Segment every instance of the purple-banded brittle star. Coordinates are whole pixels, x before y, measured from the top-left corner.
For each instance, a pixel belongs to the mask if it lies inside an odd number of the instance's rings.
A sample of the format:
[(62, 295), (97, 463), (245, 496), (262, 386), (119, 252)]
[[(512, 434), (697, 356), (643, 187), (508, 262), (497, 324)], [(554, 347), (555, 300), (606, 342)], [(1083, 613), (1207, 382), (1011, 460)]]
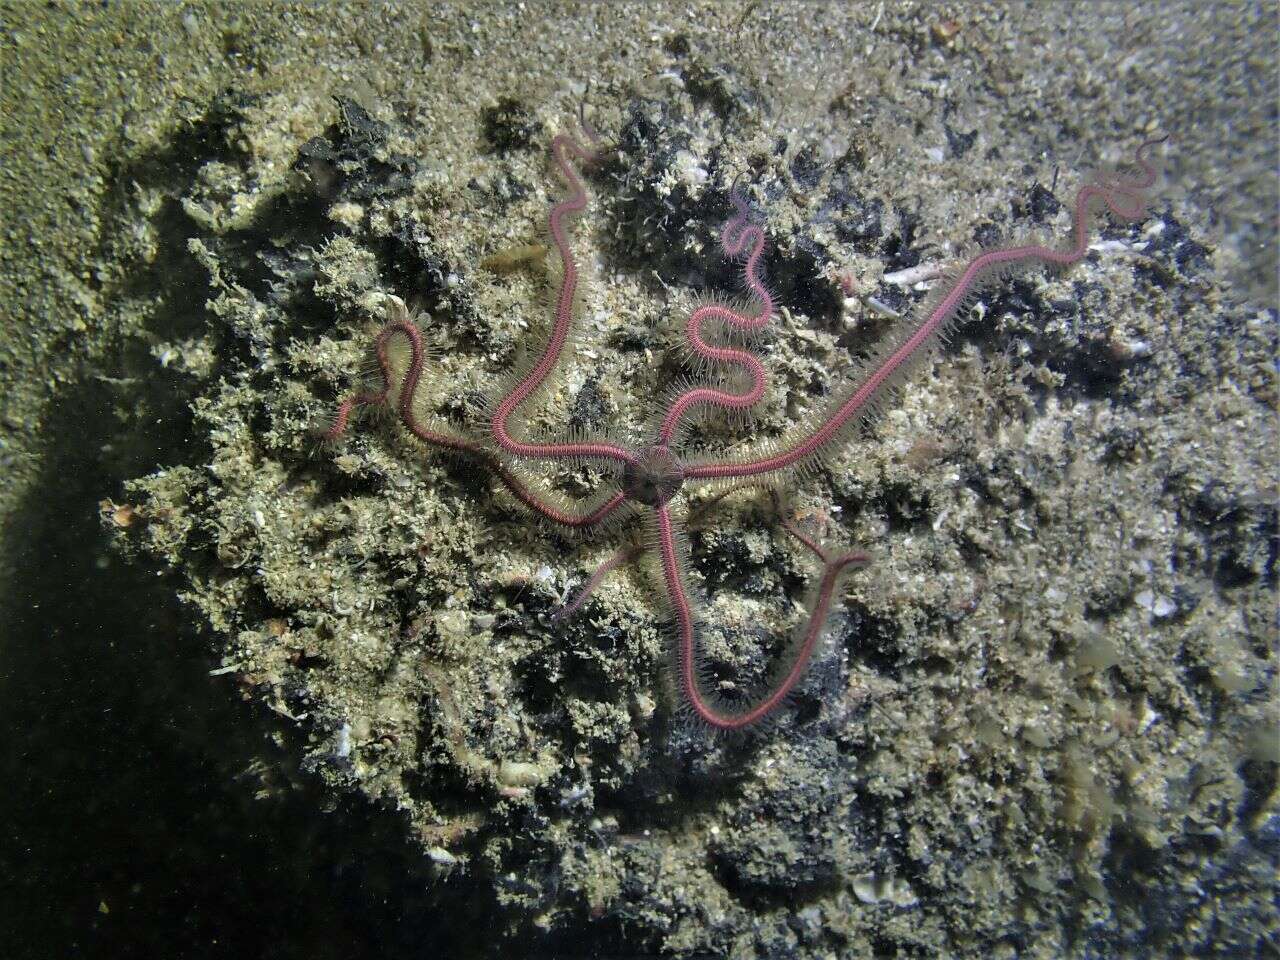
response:
[[(536, 399), (567, 355), (580, 313), (581, 274), (571, 249), (567, 221), (587, 208), (588, 196), (577, 165), (592, 162), (596, 152), (564, 133), (552, 139), (551, 158), (567, 186), (567, 194), (549, 210), (548, 228), (560, 269), (550, 331), (540, 350), (508, 378), (506, 388), (487, 406), (487, 432), (467, 433), (430, 415), (418, 392), (429, 371), (424, 335), (402, 301), (392, 297), (389, 320), (373, 342), (378, 367), (376, 384), (343, 400), (324, 434), (331, 441), (345, 433), (356, 408), (381, 405), (394, 411), (404, 428), (424, 443), (468, 455), (486, 466), (528, 510), (552, 523), (570, 528), (593, 528), (631, 513), (648, 513), (649, 535), (645, 542), (620, 551), (601, 564), (556, 619), (575, 613), (607, 574), (645, 552), (656, 552), (661, 583), (674, 625), (676, 679), (682, 702), (700, 721), (717, 730), (742, 730), (773, 714), (797, 687), (814, 655), (845, 573), (869, 562), (867, 553), (830, 549), (783, 514), (782, 527), (820, 561), (821, 569), (809, 600), (807, 616), (767, 682), (752, 694), (727, 698), (711, 685), (700, 650), (699, 599), (691, 588), (683, 531), (689, 520), (674, 507), (681, 494), (696, 487), (717, 487), (719, 496), (740, 486), (772, 481), (838, 452), (985, 289), (1021, 269), (1042, 266), (1067, 268), (1086, 255), (1091, 217), (1099, 207), (1121, 222), (1140, 220), (1156, 175), (1148, 154), (1164, 138), (1145, 141), (1135, 153), (1137, 176), (1108, 175), (1088, 183), (1076, 194), (1070, 243), (1058, 248), (1033, 243), (986, 250), (946, 275), (920, 309), (903, 321), (831, 396), (823, 409), (775, 440), (761, 441), (731, 455), (704, 456), (690, 449), (682, 429), (693, 411), (748, 411), (763, 398), (770, 374), (750, 347), (752, 334), (767, 326), (775, 310), (774, 297), (761, 276), (766, 234), (736, 189), (729, 194), (735, 213), (721, 229), (720, 244), (726, 258), (741, 262), (741, 278), (749, 299), (745, 308), (710, 302), (691, 312), (684, 326), (683, 345), (699, 367), (719, 378), (676, 391), (648, 434), (629, 444), (603, 438), (530, 437), (519, 416)], [(594, 496), (577, 502), (548, 489), (528, 468), (534, 464), (587, 464), (601, 469), (604, 479)]]

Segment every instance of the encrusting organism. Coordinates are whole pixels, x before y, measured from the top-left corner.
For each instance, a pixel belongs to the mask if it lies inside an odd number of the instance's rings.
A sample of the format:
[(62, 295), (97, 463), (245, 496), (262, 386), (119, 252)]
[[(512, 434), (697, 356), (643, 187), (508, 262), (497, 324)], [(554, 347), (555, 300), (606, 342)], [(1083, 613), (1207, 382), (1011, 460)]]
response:
[[(378, 367), (376, 386), (343, 399), (324, 436), (333, 441), (346, 432), (356, 408), (381, 405), (394, 411), (405, 428), (424, 443), (466, 454), (485, 464), (523, 505), (549, 522), (571, 528), (590, 528), (620, 519), (626, 511), (648, 512), (649, 538), (606, 559), (558, 617), (574, 614), (607, 573), (646, 552), (656, 553), (661, 584), (673, 618), (676, 680), (682, 702), (700, 721), (718, 730), (742, 730), (773, 714), (795, 689), (810, 663), (845, 573), (870, 561), (867, 553), (828, 549), (783, 515), (782, 526), (822, 563), (803, 623), (769, 681), (752, 695), (729, 698), (712, 688), (701, 664), (698, 601), (690, 587), (683, 530), (689, 519), (672, 506), (685, 489), (709, 485), (718, 488), (717, 498), (744, 485), (757, 485), (812, 465), (842, 448), (914, 366), (922, 363), (980, 293), (1019, 270), (1040, 266), (1067, 268), (1086, 256), (1090, 219), (1099, 207), (1121, 222), (1141, 220), (1156, 173), (1147, 155), (1163, 138), (1147, 140), (1136, 150), (1136, 177), (1102, 176), (1080, 188), (1074, 203), (1071, 242), (1062, 248), (1031, 244), (987, 250), (945, 276), (921, 309), (903, 322), (830, 399), (825, 408), (778, 439), (762, 442), (733, 455), (703, 456), (687, 449), (682, 427), (697, 410), (749, 411), (765, 394), (769, 372), (750, 347), (752, 334), (766, 327), (775, 310), (774, 298), (761, 275), (765, 233), (736, 189), (729, 195), (735, 213), (720, 231), (724, 256), (742, 263), (741, 274), (749, 299), (745, 309), (711, 302), (693, 311), (685, 323), (684, 346), (711, 381), (678, 390), (649, 430), (634, 444), (602, 438), (529, 437), (519, 415), (541, 395), (573, 339), (581, 298), (581, 275), (570, 246), (567, 221), (584, 210), (589, 199), (576, 163), (591, 163), (596, 152), (563, 133), (552, 139), (550, 155), (569, 191), (550, 211), (548, 226), (560, 270), (550, 331), (542, 348), (508, 378), (489, 406), (486, 434), (467, 434), (431, 414), (418, 391), (429, 361), (422, 332), (401, 301), (390, 297), (390, 319), (373, 343)], [(533, 463), (588, 464), (601, 469), (605, 481), (594, 497), (577, 503), (550, 490), (528, 469)]]

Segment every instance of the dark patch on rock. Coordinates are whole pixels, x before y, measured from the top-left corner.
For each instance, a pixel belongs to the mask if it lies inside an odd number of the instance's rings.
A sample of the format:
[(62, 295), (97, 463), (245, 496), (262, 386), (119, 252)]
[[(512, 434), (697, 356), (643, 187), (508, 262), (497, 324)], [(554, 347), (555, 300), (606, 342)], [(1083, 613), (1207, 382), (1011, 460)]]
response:
[(399, 195), (409, 191), (418, 166), (414, 158), (388, 150), (386, 145), (389, 129), (386, 124), (371, 117), (365, 109), (353, 100), (337, 97), (340, 119), (322, 135), (311, 139), (302, 145), (294, 169), (307, 174), (318, 197), (327, 200), (366, 201), (375, 198)]
[(791, 175), (797, 187), (806, 192), (811, 191), (819, 184), (824, 172), (824, 166), (819, 160), (815, 149), (811, 146), (806, 146), (796, 152), (791, 161), (790, 170)]
[(686, 91), (698, 107), (709, 107), (722, 121), (732, 121), (740, 114), (752, 111), (769, 112), (760, 95), (749, 87), (735, 71), (726, 66), (710, 66), (694, 61), (687, 66), (683, 73)]
[(1205, 486), (1193, 497), (1190, 520), (1205, 534), (1212, 577), (1219, 588), (1228, 589), (1244, 586), (1260, 579), (1273, 586), (1276, 581), (1276, 562), (1280, 549), (1280, 531), (1275, 503), (1259, 496), (1243, 496), (1216, 479)]
[(1107, 619), (1120, 613), (1129, 606), (1135, 588), (1130, 578), (1124, 575), (1115, 575), (1096, 584), (1085, 600), (1084, 615), (1090, 619)]
[[(1260, 830), (1248, 833), (1224, 854), (1187, 834), (1175, 837), (1164, 850), (1153, 850), (1127, 828), (1113, 831), (1104, 876), (1115, 907), (1109, 916), (1075, 933), (1084, 956), (1093, 960), (1122, 955), (1162, 955), (1172, 943), (1195, 957), (1266, 957), (1275, 927), (1274, 907), (1261, 891), (1273, 889), (1276, 870), (1280, 862), (1280, 818), (1271, 817)], [(1216, 920), (1205, 924), (1206, 913)]]
[(518, 150), (528, 150), (542, 131), (543, 125), (525, 103), (510, 97), (500, 97), (496, 105), (481, 109), (481, 130), (483, 139), (491, 152), (503, 154)]
[(814, 225), (830, 222), (839, 242), (852, 244), (857, 251), (864, 254), (878, 253), (877, 242), (883, 237), (885, 206), (881, 199), (867, 197), (854, 187), (853, 171), (859, 168), (848, 153), (837, 161), (826, 193), (813, 221)]
[(850, 662), (863, 664), (890, 679), (899, 679), (902, 671), (902, 655), (899, 630), (895, 622), (874, 612), (864, 604), (851, 600), (846, 602), (846, 611), (849, 625), (846, 646)]
[[(741, 291), (741, 263), (719, 254), (720, 229), (736, 211), (727, 193), (705, 188), (694, 197), (680, 175), (670, 176), (677, 167), (677, 156), (691, 145), (685, 123), (669, 104), (643, 101), (635, 103), (619, 139), (627, 160), (604, 171), (605, 175), (621, 181), (620, 200), (615, 207), (616, 223), (621, 227), (611, 252), (629, 270), (646, 274), (655, 271), (666, 285), (682, 284), (715, 297), (727, 298)], [(785, 256), (767, 236), (762, 275), (776, 295), (778, 305), (814, 318), (818, 325), (831, 326), (840, 315), (840, 300), (834, 287), (822, 277), (819, 250), (809, 248), (801, 238), (794, 253)], [(685, 249), (691, 233), (700, 240), (704, 253), (692, 258)], [(706, 161), (712, 174), (719, 163), (715, 152)], [(758, 220), (762, 211), (752, 211)]]
[(916, 239), (915, 235), (920, 223), (920, 217), (898, 207), (899, 221), (898, 233), (887, 238), (881, 246), (882, 256), (885, 262), (886, 273), (918, 266), (922, 258), (922, 248), (915, 248)]
[(594, 375), (585, 381), (573, 398), (569, 416), (569, 424), (574, 430), (598, 431), (607, 425), (610, 413), (608, 405), (599, 388), (600, 378)]
[(967, 133), (960, 133), (952, 128), (950, 124), (944, 122), (943, 126), (951, 155), (955, 158), (962, 158), (969, 152), (976, 140), (979, 133), (976, 129)]
[[(1211, 248), (1191, 237), (1186, 227), (1167, 208), (1160, 216), (1161, 230), (1149, 233), (1143, 231), (1144, 253), (1149, 260), (1138, 261), (1137, 269), (1150, 283), (1163, 289), (1168, 289), (1175, 285), (1178, 278), (1194, 279), (1212, 270)], [(1169, 263), (1177, 270), (1170, 269)]]
[(1039, 183), (1035, 183), (1031, 188), (1028, 195), (1025, 199), (1015, 198), (1012, 204), (1012, 211), (1015, 218), (1021, 219), (1029, 217), (1034, 223), (1043, 224), (1056, 215), (1062, 209), (1062, 205), (1053, 194)]
[(992, 222), (987, 222), (977, 226), (973, 231), (973, 240), (984, 249), (992, 249), (1000, 246), (1003, 240), (1003, 231), (998, 225)]

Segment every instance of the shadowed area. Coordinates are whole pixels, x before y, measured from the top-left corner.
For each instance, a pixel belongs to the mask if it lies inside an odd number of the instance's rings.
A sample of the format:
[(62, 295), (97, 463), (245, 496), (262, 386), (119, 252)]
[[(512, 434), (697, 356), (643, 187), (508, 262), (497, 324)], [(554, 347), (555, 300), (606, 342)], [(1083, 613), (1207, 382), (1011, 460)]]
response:
[[(50, 445), (40, 482), (8, 525), (7, 541), (17, 546), (17, 577), (4, 584), (0, 615), (0, 724), (7, 733), (0, 761), (0, 923), (7, 957), (98, 956), (377, 957), (398, 954), (428, 940), (458, 956), (478, 956), (442, 929), (442, 913), (396, 819), (352, 798), (332, 802), (308, 778), (295, 781), (296, 749), (269, 741), (274, 725), (236, 697), (231, 678), (207, 676), (215, 663), (174, 597), (174, 583), (114, 558), (97, 519), (97, 499), (118, 489), (117, 476), (153, 466), (154, 449), (124, 454), (111, 448), (111, 389), (96, 379), (73, 388), (52, 408), (45, 426)], [(461, 917), (470, 893), (465, 879), (441, 890), (453, 899), (448, 914)]]

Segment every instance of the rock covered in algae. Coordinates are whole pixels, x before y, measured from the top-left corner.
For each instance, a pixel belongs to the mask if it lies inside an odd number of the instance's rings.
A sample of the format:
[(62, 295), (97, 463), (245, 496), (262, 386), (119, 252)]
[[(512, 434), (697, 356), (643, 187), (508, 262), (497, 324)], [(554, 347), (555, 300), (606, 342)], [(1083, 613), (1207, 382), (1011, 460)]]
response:
[[(304, 764), (336, 790), (359, 792), (398, 812), (442, 884), (461, 872), (487, 880), (495, 906), (494, 939), (565, 929), (683, 957), (1088, 956), (1155, 943), (1171, 951), (1204, 947), (1204, 918), (1217, 909), (1220, 943), (1249, 947), (1276, 932), (1265, 898), (1276, 856), (1274, 722), (1276, 509), (1265, 458), (1273, 445), (1275, 319), (1239, 304), (1217, 282), (1210, 251), (1169, 205), (1140, 227), (1104, 228), (1102, 250), (1066, 277), (1027, 276), (989, 294), (943, 353), (850, 448), (798, 484), (797, 507), (836, 539), (873, 549), (876, 564), (852, 580), (829, 629), (833, 639), (788, 710), (756, 736), (718, 741), (683, 723), (665, 687), (666, 617), (642, 577), (614, 576), (567, 625), (549, 618), (617, 539), (578, 542), (534, 522), (503, 500), (474, 465), (422, 448), (393, 423), (366, 419), (336, 444), (318, 449), (313, 428), (356, 383), (391, 295), (421, 310), (433, 353), (428, 401), (460, 425), (545, 323), (541, 269), (486, 270), (485, 257), (529, 243), (560, 189), (539, 156), (559, 116), (513, 99), (485, 112), (483, 158), (456, 168), (384, 106), (339, 98), (316, 129), (282, 135), (273, 105), (231, 95), (209, 106), (201, 142), (221, 145), (172, 193), (189, 221), (188, 265), (207, 285), (203, 328), (163, 354), (196, 380), (192, 456), (137, 480), (104, 513), (123, 543), (181, 571), (184, 596), (213, 629), (227, 671), (309, 738)], [(882, 278), (940, 255), (920, 237), (1017, 236), (1042, 222), (1061, 234), (1070, 196), (1046, 167), (993, 187), (1019, 161), (988, 156), (971, 176), (992, 191), (975, 209), (957, 210), (937, 184), (917, 212), (889, 194), (870, 158), (891, 156), (902, 138), (892, 116), (869, 121), (838, 156), (801, 136), (779, 145), (750, 119), (769, 105), (741, 76), (690, 56), (681, 91), (643, 91), (605, 114), (614, 144), (593, 177), (594, 209), (576, 230), (578, 254), (595, 272), (575, 361), (532, 419), (535, 429), (579, 419), (593, 426), (645, 424), (675, 374), (680, 321), (701, 295), (732, 295), (732, 270), (716, 258), (715, 235), (739, 174), (773, 241), (766, 268), (784, 306), (765, 349), (775, 381), (749, 431), (773, 436), (812, 409), (885, 329), (845, 286), (885, 309), (908, 309), (923, 293)], [(748, 683), (766, 674), (813, 572), (751, 496), (737, 496), (692, 530), (695, 573), (710, 596), (706, 643), (716, 674)], [(743, 426), (703, 424), (690, 442), (722, 450)], [(579, 472), (555, 478), (567, 493), (586, 493), (599, 478)]]

